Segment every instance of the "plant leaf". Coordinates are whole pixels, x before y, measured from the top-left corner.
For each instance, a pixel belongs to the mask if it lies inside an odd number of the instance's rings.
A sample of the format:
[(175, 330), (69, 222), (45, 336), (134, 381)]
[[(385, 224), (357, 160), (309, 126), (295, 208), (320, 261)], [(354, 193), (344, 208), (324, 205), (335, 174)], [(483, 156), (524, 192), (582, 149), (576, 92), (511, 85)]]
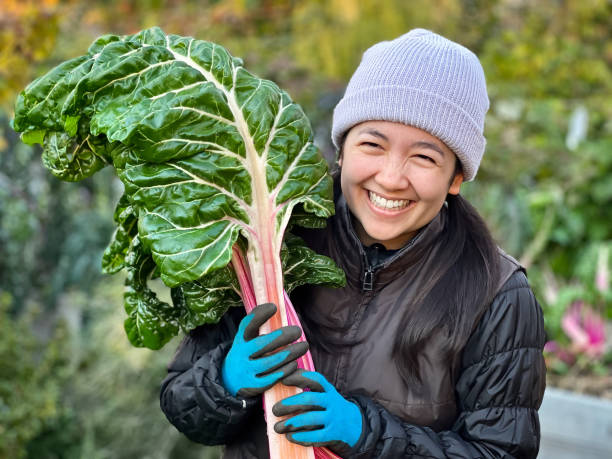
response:
[(123, 324), (130, 342), (137, 347), (146, 347), (154, 350), (159, 349), (178, 333), (178, 323), (179, 309), (159, 300), (156, 294), (147, 285), (149, 279), (156, 268), (155, 264), (151, 256), (145, 252), (144, 247), (136, 236), (131, 246), (126, 260), (127, 276), (125, 285), (124, 302), (125, 309), (128, 316)]
[(125, 267), (125, 260), (131, 245), (132, 241), (138, 234), (137, 227), (137, 218), (133, 207), (129, 202), (125, 193), (120, 199), (116, 207), (114, 215), (114, 220), (118, 225), (113, 235), (109, 244), (103, 253), (102, 262), (102, 272), (106, 274), (112, 274), (116, 273)]
[(344, 286), (346, 282), (345, 273), (328, 257), (321, 255), (306, 247), (302, 239), (287, 232), (285, 239), (285, 243), (281, 253), (281, 258), (283, 266), (285, 290), (289, 293), (295, 288), (301, 285), (308, 284), (317, 284), (326, 285), (330, 287), (340, 287)]
[[(260, 246), (260, 255), (250, 252), (255, 263), (261, 262), (261, 249), (266, 246), (267, 267), (280, 252), (284, 233), (289, 223), (320, 228), (333, 212), (332, 185), (326, 163), (313, 144), (310, 123), (299, 106), (273, 82), (256, 77), (243, 68), (242, 61), (214, 43), (164, 33), (156, 27), (128, 36), (105, 35), (94, 42), (86, 55), (65, 62), (28, 86), (18, 98), (13, 125), (29, 141), (43, 141), (43, 163), (59, 178), (71, 181), (83, 179), (108, 164), (113, 165), (126, 190), (114, 216), (118, 227), (103, 257), (103, 271), (113, 273), (127, 267), (126, 329), (132, 343), (153, 348), (160, 346), (181, 326), (186, 329), (219, 319), (226, 309), (239, 301), (236, 277), (228, 266), (235, 243)], [(287, 243), (283, 257), (290, 266), (289, 287), (309, 281), (338, 284), (340, 276), (327, 259), (294, 242)], [(174, 308), (160, 301), (147, 286), (147, 280), (158, 275), (172, 289)], [(314, 267), (319, 272), (307, 274), (305, 267)]]
[(234, 271), (227, 265), (225, 268), (216, 271), (195, 282), (187, 282), (178, 287), (172, 289), (172, 297), (174, 305), (181, 311), (179, 322), (181, 327), (185, 330), (191, 330), (202, 324), (218, 322), (226, 311), (231, 307), (242, 306), (239, 287)]

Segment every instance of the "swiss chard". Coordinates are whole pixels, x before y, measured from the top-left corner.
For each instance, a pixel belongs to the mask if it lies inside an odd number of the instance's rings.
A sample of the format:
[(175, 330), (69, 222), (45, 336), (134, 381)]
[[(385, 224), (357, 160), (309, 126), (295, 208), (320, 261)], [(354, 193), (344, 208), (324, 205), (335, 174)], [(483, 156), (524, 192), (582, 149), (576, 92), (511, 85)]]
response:
[[(244, 69), (242, 62), (217, 44), (164, 33), (157, 27), (129, 36), (103, 36), (94, 42), (86, 55), (66, 61), (29, 85), (18, 97), (13, 125), (27, 143), (43, 143), (43, 163), (60, 179), (73, 181), (82, 179), (111, 164), (126, 188), (113, 216), (118, 227), (103, 257), (103, 271), (110, 273), (127, 270), (125, 301), (127, 336), (134, 345), (158, 349), (181, 330), (189, 330), (201, 324), (218, 321), (229, 306), (270, 302), (280, 305), (278, 314), (266, 325), (269, 330), (298, 320), (284, 291), (306, 282), (342, 286), (345, 274), (329, 260), (307, 248), (299, 238), (284, 233), (292, 225), (319, 227), (333, 213), (332, 186), (326, 163), (313, 144), (310, 123), (299, 106), (273, 82), (256, 77)], [(160, 301), (146, 283), (158, 275), (171, 290), (172, 305)], [(281, 451), (278, 436), (269, 428), (272, 457), (306, 457), (300, 447)], [(266, 407), (291, 393), (279, 386), (266, 394)], [(271, 412), (267, 414), (269, 427), (275, 423)]]

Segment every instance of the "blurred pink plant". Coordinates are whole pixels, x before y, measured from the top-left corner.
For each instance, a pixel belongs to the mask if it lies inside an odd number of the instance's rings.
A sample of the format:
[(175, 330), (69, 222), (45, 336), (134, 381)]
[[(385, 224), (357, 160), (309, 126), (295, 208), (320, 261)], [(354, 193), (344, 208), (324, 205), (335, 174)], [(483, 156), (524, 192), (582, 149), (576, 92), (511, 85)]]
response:
[(568, 309), (563, 316), (561, 323), (562, 328), (571, 341), (569, 346), (565, 348), (560, 345), (555, 341), (550, 341), (545, 344), (544, 351), (554, 356), (565, 363), (570, 365), (574, 364), (578, 356), (585, 355), (593, 359), (598, 359), (603, 355), (606, 342), (605, 323), (602, 317), (589, 306), (585, 305), (583, 301), (575, 301)]
[(564, 331), (571, 341), (569, 350), (575, 354), (581, 354), (583, 353), (592, 358), (599, 358), (603, 353), (606, 339), (605, 334), (605, 326), (604, 321), (600, 315), (582, 301), (575, 301), (570, 307), (563, 316), (561, 325)]
[[(548, 341), (545, 345), (544, 350), (547, 355), (547, 362), (560, 361), (570, 366), (577, 362), (578, 357), (583, 355), (595, 360), (601, 358), (606, 351), (606, 322), (601, 313), (595, 310), (582, 300), (576, 300), (567, 308), (561, 319), (561, 328), (570, 340), (569, 345), (565, 346), (556, 341)], [(610, 288), (609, 255), (609, 246), (600, 246), (598, 250), (596, 270), (594, 278), (594, 287), (599, 292), (606, 295)], [(557, 300), (559, 291), (554, 275), (550, 272), (547, 279), (548, 288), (545, 292), (549, 301), (553, 302)]]

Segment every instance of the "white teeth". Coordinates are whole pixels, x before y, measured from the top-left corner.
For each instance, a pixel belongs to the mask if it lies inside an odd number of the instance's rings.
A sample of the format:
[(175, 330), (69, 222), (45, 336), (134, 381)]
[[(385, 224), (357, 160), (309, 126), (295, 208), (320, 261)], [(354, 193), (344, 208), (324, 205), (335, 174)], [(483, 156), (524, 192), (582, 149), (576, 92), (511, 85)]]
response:
[(371, 202), (377, 207), (385, 209), (400, 209), (405, 207), (411, 202), (408, 200), (388, 200), (382, 197), (371, 191), (369, 191), (369, 197)]

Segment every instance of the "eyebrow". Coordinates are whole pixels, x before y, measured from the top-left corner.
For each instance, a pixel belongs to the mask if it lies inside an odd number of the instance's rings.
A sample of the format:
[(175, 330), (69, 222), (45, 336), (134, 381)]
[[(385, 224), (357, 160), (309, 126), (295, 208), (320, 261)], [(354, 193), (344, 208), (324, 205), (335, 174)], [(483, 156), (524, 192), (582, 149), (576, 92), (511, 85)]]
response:
[(361, 130), (360, 129), (359, 134), (369, 134), (387, 141), (389, 140), (388, 137), (381, 132), (375, 129), (371, 128), (365, 128)]
[[(446, 156), (444, 151), (437, 145), (431, 142), (425, 141), (417, 141), (411, 144), (411, 148), (425, 148), (430, 149), (439, 153), (442, 157)], [(375, 129), (371, 128), (365, 128), (361, 130), (360, 129), (359, 134), (369, 134), (376, 137), (380, 138), (386, 141), (389, 141), (388, 137), (381, 132)]]

